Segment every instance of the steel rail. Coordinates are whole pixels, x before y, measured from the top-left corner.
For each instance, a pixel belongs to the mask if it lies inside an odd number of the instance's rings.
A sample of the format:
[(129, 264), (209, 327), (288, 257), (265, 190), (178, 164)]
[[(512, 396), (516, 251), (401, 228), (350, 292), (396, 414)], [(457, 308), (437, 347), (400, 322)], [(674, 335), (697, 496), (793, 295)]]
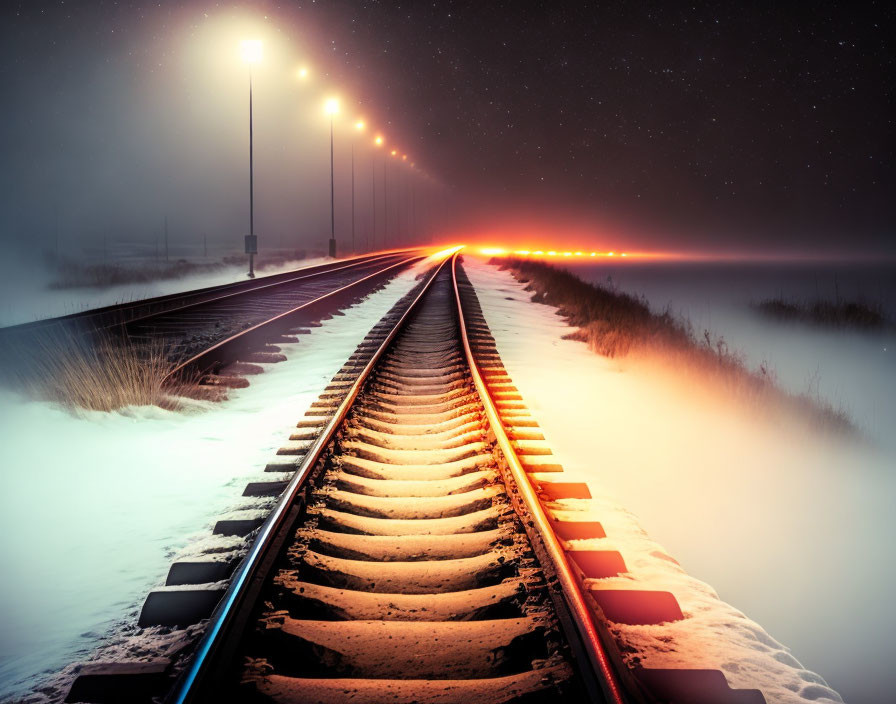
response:
[(573, 571), (511, 442), (489, 391), (480, 372), (469, 341), (456, 271), (457, 256), (452, 257), (452, 278), (457, 306), (461, 338), (471, 375), (492, 429), (525, 505), (552, 561), (562, 588), (562, 592), (593, 668), (601, 675), (599, 679), (605, 690), (605, 694), (613, 704), (625, 704), (623, 689), (604, 649), (590, 612)]
[[(319, 296), (298, 306), (252, 326), (218, 342), (179, 364), (163, 378), (162, 385), (169, 384), (184, 374), (187, 369), (193, 368), (203, 372), (214, 365), (215, 361), (207, 361), (216, 352), (221, 352), (227, 347), (246, 342), (251, 335), (274, 326), (288, 318), (346, 292), (371, 280), (380, 277), (393, 270), (410, 264), (417, 260), (422, 260), (424, 256), (412, 256), (389, 265), (365, 276)], [(207, 360), (205, 368), (201, 367), (203, 360)]]
[[(372, 255), (364, 255), (267, 276), (250, 281), (239, 281), (169, 294), (81, 311), (60, 316), (0, 327), (0, 334), (10, 334), (61, 322), (75, 322), (162, 304), (180, 299), (197, 299), (182, 306), (178, 306), (124, 320), (113, 321), (108, 327), (124, 323), (128, 324), (164, 313), (180, 310), (193, 305), (209, 303), (227, 298), (232, 295), (246, 294), (275, 285), (292, 283), (372, 263), (382, 259), (391, 258), (419, 250), (419, 249), (396, 250)], [(214, 296), (217, 292), (224, 292), (224, 295)], [(212, 294), (212, 298), (201, 298)]]
[[(267, 282), (262, 285), (225, 293), (219, 296), (194, 302), (130, 319), (122, 324), (130, 325), (142, 322), (163, 315), (167, 315), (188, 309), (215, 303), (232, 298), (253, 294), (273, 288), (280, 287), (333, 273), (362, 267), (367, 264), (375, 263), (379, 259), (393, 258), (400, 255), (396, 254), (392, 254), (361, 261), (355, 262), (341, 266), (297, 276), (290, 279)], [(264, 279), (256, 279), (255, 281), (264, 281)], [(407, 262), (408, 258), (402, 261)]]
[[(348, 393), (309, 449), (271, 513), (262, 525), (247, 555), (237, 569), (202, 638), (197, 647), (196, 653), (175, 691), (165, 701), (171, 704), (184, 704), (191, 701), (195, 693), (194, 687), (208, 671), (215, 649), (220, 648), (228, 627), (232, 622), (236, 608), (254, 580), (261, 562), (271, 544), (282, 528), (290, 510), (336, 432), (343, 422), (368, 378), (380, 359), (429, 289), (433, 281), (450, 259), (446, 258), (435, 267), (425, 284), (380, 345), (352, 385)], [(456, 254), (451, 256), (451, 262), (456, 258)]]

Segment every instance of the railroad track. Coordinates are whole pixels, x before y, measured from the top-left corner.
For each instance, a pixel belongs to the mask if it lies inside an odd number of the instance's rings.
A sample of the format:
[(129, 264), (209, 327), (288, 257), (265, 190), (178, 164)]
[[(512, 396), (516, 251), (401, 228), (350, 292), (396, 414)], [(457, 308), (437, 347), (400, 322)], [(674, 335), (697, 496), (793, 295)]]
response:
[(304, 509), (294, 521), (285, 522), (255, 572), (250, 596), (236, 604), (233, 619), (244, 626), (230, 630), (221, 648), (206, 662), (207, 675), (191, 681), (183, 695), (189, 701), (268, 700), (281, 702), (502, 701), (570, 697), (572, 701), (587, 701), (587, 684), (561, 626), (547, 584), (548, 572), (539, 562), (508, 492), (508, 483), (489, 446), (483, 405), (473, 384), (460, 336), (450, 266), (441, 270), (395, 339), (390, 343), (305, 482)]
[[(424, 258), (421, 250), (407, 250), (360, 257), (266, 277), (133, 302), (0, 329), (0, 354), (4, 368), (10, 369), (36, 361), (34, 355), (53, 354), (77, 341), (87, 346), (126, 344), (138, 354), (164, 355), (172, 366), (167, 382), (178, 385), (181, 393), (206, 398), (221, 398), (220, 388), (248, 386), (246, 376), (262, 371), (256, 363), (284, 361), (276, 342), (296, 342), (295, 334), (309, 332), (304, 326), (319, 325), (319, 321), (375, 290), (402, 269)], [(37, 362), (36, 375), (45, 367)]]
[(379, 263), (392, 262), (419, 250), (401, 250), (393, 252), (371, 254), (329, 262), (297, 270), (230, 283), (196, 289), (96, 308), (48, 319), (44, 319), (0, 328), (2, 335), (16, 335), (62, 324), (74, 329), (90, 330), (116, 326), (136, 319), (163, 313), (170, 310), (202, 303), (222, 300), (230, 295), (272, 290), (271, 285), (300, 285), (311, 282), (325, 274), (333, 274)]
[(585, 582), (626, 572), (619, 552), (571, 549), (570, 540), (605, 536), (599, 523), (552, 516), (552, 501), (590, 497), (584, 484), (563, 482), (557, 466), (503, 367), (473, 291), (454, 255), (438, 266), (370, 332), (269, 466), (271, 481), (248, 485), (245, 495), (277, 497), (265, 521), (231, 521), (217, 533), (249, 537), (249, 548), (211, 554), (173, 564), (166, 585), (149, 594), (139, 621), (142, 627), (181, 628), (208, 618), (201, 638), (170, 660), (93, 666), (82, 671), (65, 701), (151, 701), (154, 696), (172, 704), (208, 702), (433, 703), (469, 702), (756, 703), (764, 701), (756, 690), (731, 690), (717, 671), (630, 670), (614, 648), (608, 622), (657, 624), (683, 617), (667, 592), (590, 593)]

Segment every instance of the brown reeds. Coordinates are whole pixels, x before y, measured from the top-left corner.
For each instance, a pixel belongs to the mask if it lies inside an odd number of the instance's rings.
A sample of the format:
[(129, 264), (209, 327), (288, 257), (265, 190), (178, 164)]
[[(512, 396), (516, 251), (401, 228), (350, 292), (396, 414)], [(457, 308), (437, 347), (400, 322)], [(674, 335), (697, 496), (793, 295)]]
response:
[(137, 343), (110, 331), (76, 332), (60, 324), (30, 335), (27, 339), (4, 341), (0, 349), (0, 377), (5, 385), (35, 399), (53, 401), (71, 410), (113, 411), (128, 406), (158, 405), (165, 407), (176, 405), (171, 396), (172, 390), (163, 387), (163, 381), (174, 366), (159, 343)]

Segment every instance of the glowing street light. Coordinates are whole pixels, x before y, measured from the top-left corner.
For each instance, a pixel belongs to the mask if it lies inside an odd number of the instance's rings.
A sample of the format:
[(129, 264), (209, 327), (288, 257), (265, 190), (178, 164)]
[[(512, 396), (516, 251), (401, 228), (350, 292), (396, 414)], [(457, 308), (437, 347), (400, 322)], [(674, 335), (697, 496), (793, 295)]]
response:
[(306, 66), (302, 66), (297, 69), (296, 74), (297, 78), (301, 80), (306, 80), (309, 76), (309, 70)]
[(262, 41), (257, 39), (241, 41), (240, 47), (243, 60), (249, 67), (249, 189), (250, 211), (249, 215), (250, 225), (250, 232), (245, 238), (245, 251), (249, 256), (249, 267), (248, 278), (254, 278), (254, 257), (258, 250), (257, 245), (257, 239), (254, 233), (254, 185), (253, 162), (253, 111), (252, 66), (260, 62), (263, 54), (263, 48)]
[(335, 115), (339, 113), (339, 102), (337, 98), (330, 98), (325, 102), (324, 109), (325, 113), (330, 116), (330, 154), (331, 176), (331, 237), (329, 243), (329, 255), (335, 258), (336, 254), (335, 225), (335, 193), (334, 170), (334, 121)]
[(243, 40), (240, 45), (242, 55), (244, 62), (250, 65), (256, 64), (261, 62), (263, 54), (263, 44), (261, 40), (257, 39), (253, 39), (249, 40)]
[[(354, 138), (351, 143), (351, 182), (352, 226), (351, 230), (352, 234), (352, 245), (351, 252), (355, 253), (355, 171), (354, 148)], [(363, 120), (357, 120), (354, 125), (355, 132), (363, 132), (365, 128), (365, 124)]]

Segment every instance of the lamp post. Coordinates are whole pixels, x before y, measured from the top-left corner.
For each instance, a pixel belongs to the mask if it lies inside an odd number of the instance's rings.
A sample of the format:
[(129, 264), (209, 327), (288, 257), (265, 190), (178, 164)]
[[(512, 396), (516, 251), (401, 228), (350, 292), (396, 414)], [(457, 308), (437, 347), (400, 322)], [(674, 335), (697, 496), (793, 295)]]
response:
[[(373, 250), (376, 246), (376, 168), (377, 160), (375, 152), (371, 162), (372, 170), (372, 216), (373, 220), (372, 235)], [(374, 144), (377, 148), (382, 147), (384, 140), (382, 136), (378, 135), (374, 140)]]
[[(353, 138), (351, 145), (351, 190), (352, 236), (352, 252), (354, 255), (355, 249), (355, 172), (354, 149), (355, 143)], [(355, 132), (362, 132), (365, 128), (365, 124), (361, 119), (354, 124)]]
[[(383, 244), (385, 249), (388, 244), (388, 215), (389, 211), (388, 204), (388, 180), (387, 176), (388, 172), (388, 159), (384, 159), (383, 172), (384, 210), (384, 239)], [(397, 155), (397, 150), (391, 150), (390, 155), (394, 159)]]
[(330, 117), (330, 155), (331, 177), (331, 237), (329, 241), (329, 256), (336, 257), (335, 220), (335, 192), (334, 169), (334, 117), (339, 111), (339, 103), (337, 98), (329, 98), (325, 104), (325, 111)]
[(254, 190), (253, 157), (253, 135), (252, 66), (260, 62), (262, 57), (262, 40), (253, 39), (241, 41), (241, 51), (244, 62), (249, 65), (249, 227), (250, 232), (245, 239), (245, 251), (249, 256), (249, 267), (248, 278), (254, 278), (254, 257), (257, 252), (257, 239), (254, 233)]
[[(403, 244), (406, 244), (410, 238), (410, 216), (409, 209), (408, 186), (408, 174), (406, 169), (401, 173), (402, 187), (402, 209), (404, 212), (405, 226), (404, 231)], [(407, 155), (403, 154), (401, 158), (403, 162), (407, 162)]]

